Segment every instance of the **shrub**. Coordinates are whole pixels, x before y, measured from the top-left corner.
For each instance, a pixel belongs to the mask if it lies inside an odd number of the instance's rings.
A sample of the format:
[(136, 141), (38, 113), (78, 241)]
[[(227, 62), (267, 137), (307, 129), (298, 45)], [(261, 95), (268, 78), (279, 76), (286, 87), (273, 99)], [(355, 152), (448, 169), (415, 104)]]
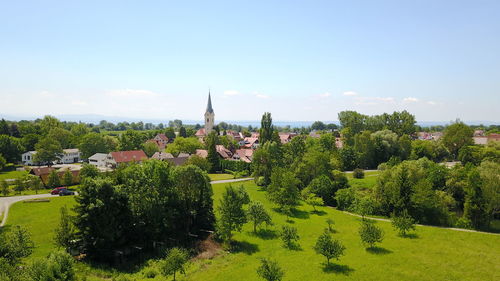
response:
[(353, 204), (355, 200), (355, 190), (352, 188), (348, 188), (344, 189), (341, 189), (336, 192), (335, 199), (337, 202), (337, 208), (340, 210), (349, 210)]
[(364, 170), (362, 169), (356, 168), (355, 170), (354, 168), (353, 174), (353, 178), (360, 179), (364, 178), (365, 177)]
[(381, 228), (377, 227), (374, 223), (374, 221), (366, 220), (363, 219), (359, 230), (359, 234), (362, 242), (367, 248), (371, 248), (374, 247), (375, 243), (379, 243), (382, 242), (384, 234)]
[(344, 254), (345, 248), (342, 243), (338, 240), (333, 239), (328, 229), (325, 229), (322, 235), (318, 239), (314, 247), (315, 252), (322, 255), (327, 259), (327, 263), (329, 266), (329, 261), (334, 258), (338, 260)]
[(406, 210), (404, 210), (401, 214), (392, 216), (391, 221), (394, 228), (398, 231), (400, 236), (406, 236), (407, 232), (411, 230), (415, 230), (415, 223), (414, 219), (410, 216)]
[(267, 281), (279, 281), (283, 279), (284, 273), (280, 266), (278, 265), (276, 261), (269, 259), (265, 258), (261, 259), (261, 264), (257, 269), (257, 273), (259, 276)]
[(299, 236), (297, 232), (297, 228), (291, 226), (285, 225), (284, 224), (280, 233), (281, 239), (285, 247), (290, 249), (296, 246), (296, 241), (298, 241), (300, 237)]

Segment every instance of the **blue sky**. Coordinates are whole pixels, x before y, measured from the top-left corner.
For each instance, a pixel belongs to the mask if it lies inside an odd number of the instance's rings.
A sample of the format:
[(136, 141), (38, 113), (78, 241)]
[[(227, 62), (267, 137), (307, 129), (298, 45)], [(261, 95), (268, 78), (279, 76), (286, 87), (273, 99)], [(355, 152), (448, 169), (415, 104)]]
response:
[(217, 120), (257, 120), (266, 111), (271, 111), (275, 120), (337, 120), (337, 112), (344, 110), (355, 110), (369, 115), (405, 109), (415, 114), (419, 121), (476, 120), (500, 121), (500, 1), (275, 1), (0, 1), (0, 114), (26, 116), (73, 114), (95, 114), (150, 119), (201, 119), (205, 109), (207, 92), (210, 87)]

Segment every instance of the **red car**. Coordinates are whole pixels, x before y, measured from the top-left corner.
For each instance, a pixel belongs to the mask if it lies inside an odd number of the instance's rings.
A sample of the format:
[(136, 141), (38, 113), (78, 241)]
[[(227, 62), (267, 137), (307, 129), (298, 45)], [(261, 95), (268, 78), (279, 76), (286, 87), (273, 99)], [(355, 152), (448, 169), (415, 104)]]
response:
[(50, 192), (52, 196), (53, 195), (57, 195), (59, 194), (61, 190), (66, 189), (66, 187), (59, 187), (55, 188)]

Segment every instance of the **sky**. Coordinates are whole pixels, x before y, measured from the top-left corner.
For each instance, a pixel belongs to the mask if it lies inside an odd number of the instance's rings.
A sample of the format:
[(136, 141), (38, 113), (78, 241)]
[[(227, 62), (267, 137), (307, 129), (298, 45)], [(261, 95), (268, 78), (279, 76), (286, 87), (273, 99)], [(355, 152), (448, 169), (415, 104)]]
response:
[(18, 1), (0, 0), (0, 115), (27, 117), (50, 115), (93, 114), (143, 119), (165, 119), (202, 120), (210, 88), (216, 120), (259, 120), (263, 112), (271, 112), (274, 120), (305, 121), (335, 121), (339, 111), (354, 110), (369, 115), (408, 109), (419, 121), (482, 120), (500, 122), (500, 1), (441, 1), (437, 0), (353, 1), (235, 1)]

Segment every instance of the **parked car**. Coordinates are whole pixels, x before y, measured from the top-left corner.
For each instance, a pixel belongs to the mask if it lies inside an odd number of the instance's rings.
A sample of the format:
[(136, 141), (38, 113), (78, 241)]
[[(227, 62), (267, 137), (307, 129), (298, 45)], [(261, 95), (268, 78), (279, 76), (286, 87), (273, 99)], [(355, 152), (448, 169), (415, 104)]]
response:
[(52, 196), (53, 195), (57, 195), (59, 194), (61, 190), (66, 189), (66, 187), (59, 187), (55, 188), (50, 192)]
[(75, 195), (75, 192), (71, 190), (67, 189), (61, 189), (59, 193), (59, 197), (60, 196)]

